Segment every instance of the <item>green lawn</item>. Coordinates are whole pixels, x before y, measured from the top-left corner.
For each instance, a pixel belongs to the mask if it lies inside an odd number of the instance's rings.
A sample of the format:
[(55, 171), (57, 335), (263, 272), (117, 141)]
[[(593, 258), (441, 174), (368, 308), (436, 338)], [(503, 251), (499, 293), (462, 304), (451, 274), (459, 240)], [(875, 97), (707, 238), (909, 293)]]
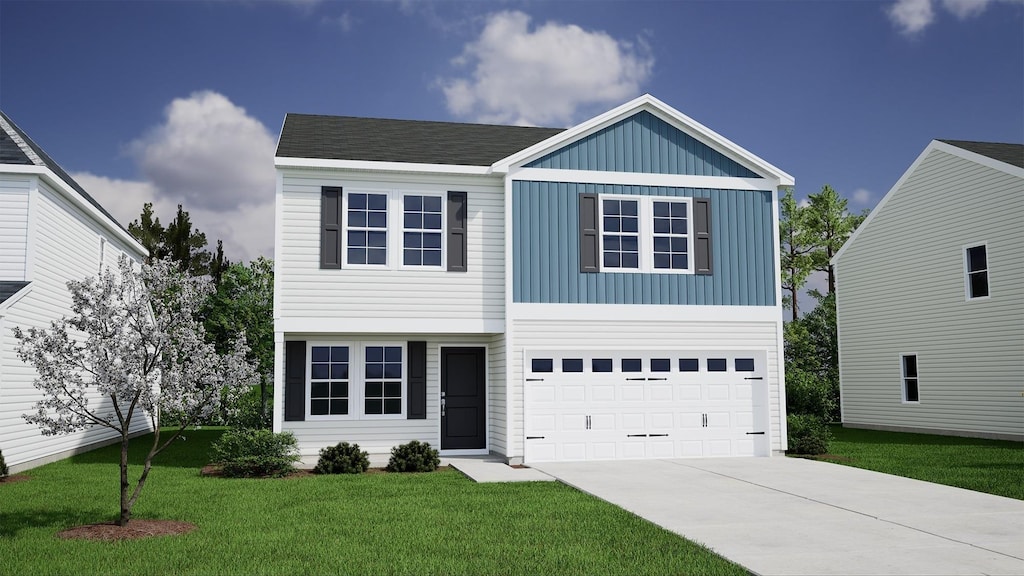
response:
[[(0, 485), (0, 574), (328, 574), (746, 574), (745, 570), (688, 541), (609, 504), (557, 483), (476, 484), (453, 470), (418, 475), (374, 474), (257, 480), (200, 477), (199, 470), (218, 431), (204, 430), (187, 433), (187, 439), (161, 454), (134, 512), (135, 517), (180, 520), (196, 523), (198, 530), (187, 535), (112, 543), (60, 540), (54, 535), (62, 529), (117, 518), (117, 447), (106, 448), (29, 471), (29, 481)], [(135, 446), (136, 459), (141, 457), (142, 445)]]
[(844, 428), (838, 425), (831, 427), (835, 437), (830, 446), (830, 454), (839, 457), (831, 460), (842, 464), (1018, 499), (1024, 500), (1024, 444), (1016, 442)]

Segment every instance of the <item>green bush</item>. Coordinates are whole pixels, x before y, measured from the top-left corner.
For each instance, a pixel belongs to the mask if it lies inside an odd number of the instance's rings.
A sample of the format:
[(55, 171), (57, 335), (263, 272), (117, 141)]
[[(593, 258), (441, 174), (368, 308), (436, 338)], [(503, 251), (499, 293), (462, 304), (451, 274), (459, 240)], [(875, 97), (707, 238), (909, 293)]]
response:
[(3, 455), (1, 450), (0, 453), (0, 479), (9, 475), (9, 469), (5, 462)]
[(295, 470), (294, 464), (300, 460), (298, 453), (297, 440), (291, 432), (275, 434), (270, 430), (262, 429), (232, 429), (224, 433), (212, 446), (212, 460), (222, 468), (222, 475), (229, 477), (255, 477), (282, 476)]
[(827, 424), (824, 419), (818, 416), (806, 414), (791, 414), (787, 416), (789, 448), (786, 453), (806, 455), (817, 455), (827, 453), (832, 436)]
[(364, 472), (368, 469), (369, 465), (368, 453), (360, 450), (359, 445), (342, 442), (334, 446), (326, 447), (320, 450), (319, 459), (314, 471), (319, 474), (356, 474)]
[(272, 395), (268, 395), (265, 413), (261, 408), (261, 393), (259, 387), (254, 386), (238, 398), (229, 413), (227, 419), (227, 424), (233, 428), (268, 429), (272, 428)]
[(429, 443), (423, 443), (415, 440), (392, 448), (391, 455), (386, 470), (390, 472), (430, 472), (436, 470), (440, 463), (440, 459), (438, 451), (432, 448)]
[(818, 416), (828, 421), (834, 421), (838, 415), (838, 408), (837, 393), (833, 389), (832, 383), (814, 373), (787, 367), (785, 377), (787, 413), (792, 414), (806, 414)]

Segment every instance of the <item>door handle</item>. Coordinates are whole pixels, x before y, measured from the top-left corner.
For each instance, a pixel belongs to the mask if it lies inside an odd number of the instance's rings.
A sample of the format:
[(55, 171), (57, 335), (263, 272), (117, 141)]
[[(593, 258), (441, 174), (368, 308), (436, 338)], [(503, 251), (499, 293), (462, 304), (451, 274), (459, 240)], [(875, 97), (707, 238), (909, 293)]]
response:
[(440, 408), (441, 416), (443, 417), (445, 416), (446, 400), (442, 392), (442, 396), (440, 402)]

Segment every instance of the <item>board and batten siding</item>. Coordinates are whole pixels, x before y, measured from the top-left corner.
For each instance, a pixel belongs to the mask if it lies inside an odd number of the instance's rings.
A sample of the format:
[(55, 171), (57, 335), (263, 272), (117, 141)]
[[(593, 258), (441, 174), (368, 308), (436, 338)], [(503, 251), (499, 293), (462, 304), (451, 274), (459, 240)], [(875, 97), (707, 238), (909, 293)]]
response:
[[(776, 302), (773, 227), (773, 192), (762, 191), (524, 181), (513, 181), (513, 302), (529, 303), (674, 304), (697, 305), (741, 305), (774, 306)], [(579, 193), (711, 199), (712, 275), (602, 272), (581, 273), (579, 261)]]
[[(81, 450), (87, 447), (116, 439), (117, 435), (108, 429), (95, 427), (68, 435), (43, 436), (37, 426), (27, 424), (21, 415), (33, 411), (34, 404), (41, 398), (40, 392), (32, 385), (36, 372), (17, 357), (13, 326), (47, 328), (52, 321), (71, 314), (71, 298), (66, 286), (67, 281), (96, 275), (99, 270), (99, 245), (101, 236), (107, 240), (104, 258), (107, 265), (116, 267), (118, 257), (129, 251), (122, 241), (107, 233), (80, 209), (72, 204), (38, 178), (37, 186), (31, 190), (33, 211), (28, 233), (32, 236), (33, 248), (32, 261), (29, 265), (31, 283), (29, 292), (6, 310), (0, 322), (0, 443), (6, 462), (15, 470), (41, 463), (57, 455)], [(149, 420), (143, 417), (133, 422), (132, 433), (151, 430)], [(96, 408), (109, 404), (109, 400), (97, 394), (89, 399)]]
[[(839, 338), (843, 423), (853, 426), (889, 427), (1024, 439), (1024, 198), (1024, 179), (934, 149), (893, 193), (837, 261)], [(964, 247), (986, 243), (991, 297), (968, 301), (965, 294)], [(902, 403), (900, 354), (917, 354), (920, 403)]]
[[(341, 330), (346, 319), (465, 320), (488, 321), (501, 326), (504, 320), (504, 236), (503, 189), (499, 180), (458, 176), (419, 176), (412, 178), (397, 174), (380, 175), (322, 170), (279, 170), (282, 184), (276, 200), (280, 228), (275, 279), (276, 317), (293, 320), (312, 319), (323, 320), (338, 319)], [(358, 268), (320, 269), (320, 222), (321, 190), (325, 185), (363, 191), (417, 191), (444, 194), (450, 191), (468, 191), (468, 270), (464, 272), (424, 269), (374, 269)], [(402, 236), (398, 235), (389, 235), (389, 242)]]
[(781, 443), (781, 428), (780, 415), (786, 412), (780, 404), (778, 373), (780, 357), (777, 345), (777, 322), (701, 322), (679, 321), (600, 321), (601, 306), (594, 306), (594, 320), (538, 320), (512, 319), (512, 345), (508, 348), (510, 353), (512, 390), (510, 416), (512, 420), (511, 455), (522, 457), (524, 449), (524, 350), (531, 349), (559, 348), (650, 351), (661, 350), (740, 350), (744, 349), (765, 350), (767, 354), (767, 383), (769, 395), (771, 450), (778, 451), (786, 449)]
[(525, 167), (537, 168), (666, 174), (757, 178), (757, 174), (647, 111), (641, 111), (529, 163)]
[[(502, 339), (486, 335), (362, 334), (289, 334), (286, 339), (322, 342), (356, 342), (360, 341), (389, 342), (425, 341), (427, 352), (427, 417), (423, 419), (390, 418), (283, 421), (281, 431), (292, 431), (296, 436), (303, 459), (314, 464), (320, 449), (341, 442), (358, 443), (361, 449), (376, 455), (387, 455), (392, 447), (415, 440), (429, 443), (436, 448), (440, 448), (440, 372), (439, 351), (442, 346), (479, 346), (487, 348), (487, 380), (486, 403), (488, 407), (487, 425), (492, 432), (497, 422), (500, 428), (504, 426), (504, 419), (500, 412), (504, 410), (505, 392), (505, 352)], [(504, 430), (498, 435), (488, 433), (489, 449), (504, 453)], [(304, 399), (308, 403), (308, 381)]]
[(29, 193), (34, 178), (28, 176), (8, 174), (0, 174), (0, 280), (24, 281), (26, 272)]

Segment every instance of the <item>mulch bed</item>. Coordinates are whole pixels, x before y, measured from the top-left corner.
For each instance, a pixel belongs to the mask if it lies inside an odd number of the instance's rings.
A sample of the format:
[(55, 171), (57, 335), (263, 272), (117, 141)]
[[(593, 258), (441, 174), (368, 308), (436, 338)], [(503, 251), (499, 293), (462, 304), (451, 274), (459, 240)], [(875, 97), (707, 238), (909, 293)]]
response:
[(3, 477), (0, 477), (0, 484), (11, 484), (28, 480), (32, 477), (22, 474), (16, 474)]
[(127, 526), (122, 527), (113, 522), (92, 524), (74, 527), (58, 533), (57, 536), (62, 539), (74, 539), (104, 541), (116, 541), (185, 534), (191, 532), (198, 527), (187, 522), (168, 520), (140, 519), (133, 519), (128, 522)]
[[(283, 476), (267, 476), (261, 478), (268, 479), (276, 478), (283, 479), (296, 479), (319, 475), (311, 469), (298, 469)], [(201, 469), (200, 474), (205, 477), (224, 477), (220, 467), (216, 465), (211, 464), (205, 466)], [(392, 474), (384, 468), (379, 467), (371, 467), (362, 474)], [(445, 470), (451, 467), (446, 465), (437, 467), (437, 471)]]

